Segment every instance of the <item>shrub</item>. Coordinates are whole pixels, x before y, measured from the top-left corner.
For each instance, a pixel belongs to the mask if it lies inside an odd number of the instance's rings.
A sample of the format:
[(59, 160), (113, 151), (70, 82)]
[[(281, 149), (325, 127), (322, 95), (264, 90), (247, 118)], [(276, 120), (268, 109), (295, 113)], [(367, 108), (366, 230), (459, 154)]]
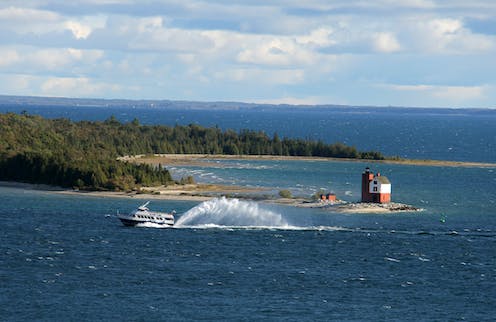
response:
[(279, 192), (279, 196), (283, 198), (292, 198), (292, 195), (290, 191), (288, 190), (280, 190)]

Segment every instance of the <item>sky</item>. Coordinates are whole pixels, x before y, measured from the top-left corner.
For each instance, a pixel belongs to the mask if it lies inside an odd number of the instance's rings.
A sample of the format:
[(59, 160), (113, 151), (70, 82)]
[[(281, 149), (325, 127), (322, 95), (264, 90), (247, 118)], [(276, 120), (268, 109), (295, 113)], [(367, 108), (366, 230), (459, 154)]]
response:
[(18, 95), (94, 98), (161, 99), (202, 101), (229, 101), (282, 104), (332, 104), (380, 106), (455, 107), (496, 108), (496, 0), (266, 0), (134, 0), (1, 0), (0, 5), (0, 95)]

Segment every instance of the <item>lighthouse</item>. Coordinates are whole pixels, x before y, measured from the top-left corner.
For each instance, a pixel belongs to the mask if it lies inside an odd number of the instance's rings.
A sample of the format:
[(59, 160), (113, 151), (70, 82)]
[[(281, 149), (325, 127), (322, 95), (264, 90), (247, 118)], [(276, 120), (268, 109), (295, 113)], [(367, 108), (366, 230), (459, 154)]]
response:
[(374, 175), (368, 166), (362, 174), (362, 202), (371, 203), (387, 203), (391, 202), (391, 184), (388, 178), (378, 173)]

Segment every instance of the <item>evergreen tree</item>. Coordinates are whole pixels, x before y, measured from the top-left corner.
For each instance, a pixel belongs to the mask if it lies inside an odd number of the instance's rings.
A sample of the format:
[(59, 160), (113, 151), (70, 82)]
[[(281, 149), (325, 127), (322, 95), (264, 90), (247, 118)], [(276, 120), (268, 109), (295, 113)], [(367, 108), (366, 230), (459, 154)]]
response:
[(262, 131), (242, 130), (238, 132), (231, 130), (221, 131), (218, 127), (205, 128), (193, 123), (187, 126), (142, 126), (136, 118), (130, 123), (122, 124), (113, 116), (103, 122), (95, 122), (85, 121), (75, 122), (65, 119), (46, 119), (28, 114), (0, 113), (0, 180), (10, 180), (52, 184), (83, 189), (131, 189), (141, 185), (166, 185), (172, 181), (170, 174), (166, 169), (117, 161), (117, 157), (127, 155), (163, 153), (220, 153), (233, 155), (254, 154), (333, 157), (373, 159), (379, 160), (384, 158), (380, 152), (374, 151), (361, 152), (342, 143), (328, 144), (308, 140), (280, 138), (276, 132), (272, 138)]

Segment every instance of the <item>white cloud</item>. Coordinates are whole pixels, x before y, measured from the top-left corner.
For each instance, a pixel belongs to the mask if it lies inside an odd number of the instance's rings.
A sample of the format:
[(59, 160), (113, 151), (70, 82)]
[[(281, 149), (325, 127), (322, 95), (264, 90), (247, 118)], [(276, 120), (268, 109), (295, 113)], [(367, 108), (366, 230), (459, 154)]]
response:
[(68, 68), (72, 68), (81, 63), (86, 64), (93, 63), (103, 56), (103, 51), (97, 50), (83, 50), (68, 48), (66, 49), (46, 49), (36, 50), (26, 55), (22, 58), (27, 67), (29, 67), (33, 70), (56, 71), (65, 70)]
[(373, 47), (374, 47), (376, 51), (384, 53), (392, 53), (401, 50), (401, 47), (399, 43), (394, 34), (387, 32), (378, 32), (380, 33), (376, 33), (373, 37)]
[(29, 8), (11, 7), (0, 9), (0, 25), (3, 29), (11, 31), (22, 35), (31, 34), (41, 35), (53, 32), (57, 33), (61, 33), (67, 30), (71, 32), (76, 39), (85, 39), (97, 28), (103, 28), (105, 25), (106, 17), (101, 15), (91, 16), (85, 16), (77, 18), (72, 17), (68, 19), (58, 13), (46, 10), (42, 10)]
[(96, 96), (106, 94), (110, 92), (117, 92), (122, 89), (120, 85), (96, 82), (88, 78), (83, 77), (79, 78), (68, 78), (54, 77), (48, 79), (41, 84), (40, 88), (43, 95), (56, 96), (73, 96), (78, 97)]
[(436, 19), (431, 21), (427, 24), (429, 24), (431, 29), (436, 35), (440, 35), (453, 34), (461, 30), (463, 25), (462, 25), (461, 21), (454, 19)]
[(442, 86), (435, 89), (433, 93), (434, 96), (443, 99), (459, 102), (470, 101), (470, 100), (479, 99), (483, 98), (487, 89), (486, 86)]
[(31, 87), (33, 83), (34, 77), (30, 75), (14, 74), (10, 74), (4, 75), (0, 74), (0, 86), (4, 92), (4, 93), (8, 93), (14, 95), (25, 95), (25, 91), (29, 91), (29, 93), (33, 93)]
[(334, 32), (332, 28), (322, 27), (311, 31), (310, 34), (296, 37), (297, 42), (308, 46), (315, 47), (319, 48), (326, 47), (336, 44), (335, 40), (331, 39), (332, 34)]
[(4, 48), (0, 48), (0, 67), (4, 67), (17, 63), (20, 59), (19, 55), (17, 51), (13, 49)]
[(15, 33), (24, 34), (42, 34), (59, 29), (61, 18), (59, 14), (50, 11), (18, 7), (14, 7), (0, 8), (0, 27), (4, 30), (10, 30)]
[(305, 78), (305, 73), (303, 70), (295, 69), (290, 69), (270, 70), (250, 68), (240, 68), (217, 72), (214, 75), (216, 80), (226, 80), (232, 82), (236, 82), (256, 84), (275, 85), (291, 85), (303, 82)]
[(213, 46), (212, 40), (201, 30), (190, 30), (163, 26), (163, 19), (155, 17), (136, 19), (132, 18), (122, 19), (117, 32), (118, 39), (126, 44), (128, 49), (132, 50), (147, 51), (170, 52), (201, 52), (207, 50)]
[(426, 85), (386, 85), (386, 87), (392, 89), (396, 91), (400, 91), (415, 92), (423, 93), (432, 97), (442, 99), (451, 102), (461, 103), (484, 98), (489, 88), (487, 85), (477, 86), (448, 86)]
[(413, 45), (413, 50), (430, 53), (441, 54), (467, 54), (493, 51), (496, 47), (496, 37), (473, 33), (464, 27), (463, 23), (460, 19), (446, 18), (435, 18), (433, 19), (424, 19), (413, 21), (406, 27), (410, 35)]
[(71, 20), (64, 22), (64, 26), (72, 32), (74, 36), (78, 39), (86, 39), (91, 33), (91, 28), (80, 23), (75, 21), (69, 21)]
[(140, 33), (147, 32), (153, 32), (163, 27), (163, 21), (162, 17), (156, 16), (154, 17), (148, 17), (142, 18), (138, 20), (137, 29)]
[(264, 64), (266, 65), (283, 66), (298, 63), (304, 63), (309, 62), (311, 58), (308, 52), (305, 52), (299, 49), (294, 42), (288, 39), (278, 38), (264, 40), (261, 44), (255, 47), (250, 46), (239, 53), (237, 57), (238, 61), (242, 63)]
[(82, 66), (86, 66), (89, 64), (94, 64), (104, 57), (104, 52), (101, 50), (86, 50), (70, 48), (52, 48), (42, 49), (25, 46), (21, 46), (16, 49), (9, 47), (0, 47), (0, 67), (13, 71), (18, 71), (24, 73), (32, 73), (36, 74), (44, 72), (66, 72)]
[[(389, 83), (440, 84), (391, 87), (384, 93), (410, 99), (417, 94), (432, 101), (493, 102), (496, 97), (487, 88), (495, 88), (491, 76), (495, 71), (491, 58), (496, 56), (496, 35), (472, 26), (473, 19), (494, 20), (496, 5), (495, 1), (385, 0), (312, 0), (304, 2), (292, 0), (274, 1), (178, 0), (152, 1), (148, 7), (135, 0), (76, 0), (62, 7), (57, 0), (8, 0), (0, 3), (0, 78), (18, 74), (17, 84), (29, 94), (51, 92), (78, 93), (77, 86), (82, 86), (81, 95), (109, 95), (117, 93), (160, 97), (172, 93), (189, 93), (184, 99), (224, 99), (225, 88), (231, 88), (230, 96), (250, 101), (254, 92), (275, 102), (316, 102), (318, 96), (341, 102), (368, 101), (390, 103), (386, 97), (380, 97), (372, 83)], [(464, 84), (462, 77), (475, 86), (453, 86), (449, 84)], [(144, 90), (136, 94), (130, 89), (139, 87)], [(355, 92), (360, 87), (360, 99)]]
[(73, 35), (76, 39), (85, 39), (89, 37), (94, 30), (105, 27), (107, 17), (100, 15), (98, 16), (88, 16), (78, 20), (71, 19), (64, 22), (62, 24), (64, 28), (70, 30)]
[[(50, 11), (18, 7), (11, 6), (9, 7), (0, 9), (0, 20), (5, 22), (6, 21), (13, 23), (17, 22), (20, 23), (52, 23), (56, 22), (60, 19), (59, 15), (55, 13)], [(33, 32), (37, 32), (34, 29)]]
[(336, 43), (331, 37), (333, 31), (329, 28), (319, 28), (305, 35), (286, 36), (262, 35), (248, 35), (238, 36), (241, 38), (240, 45), (243, 49), (237, 54), (237, 61), (243, 63), (247, 63), (259, 65), (278, 66), (308, 66), (320, 64), (325, 55), (318, 52), (318, 49), (330, 46)]

